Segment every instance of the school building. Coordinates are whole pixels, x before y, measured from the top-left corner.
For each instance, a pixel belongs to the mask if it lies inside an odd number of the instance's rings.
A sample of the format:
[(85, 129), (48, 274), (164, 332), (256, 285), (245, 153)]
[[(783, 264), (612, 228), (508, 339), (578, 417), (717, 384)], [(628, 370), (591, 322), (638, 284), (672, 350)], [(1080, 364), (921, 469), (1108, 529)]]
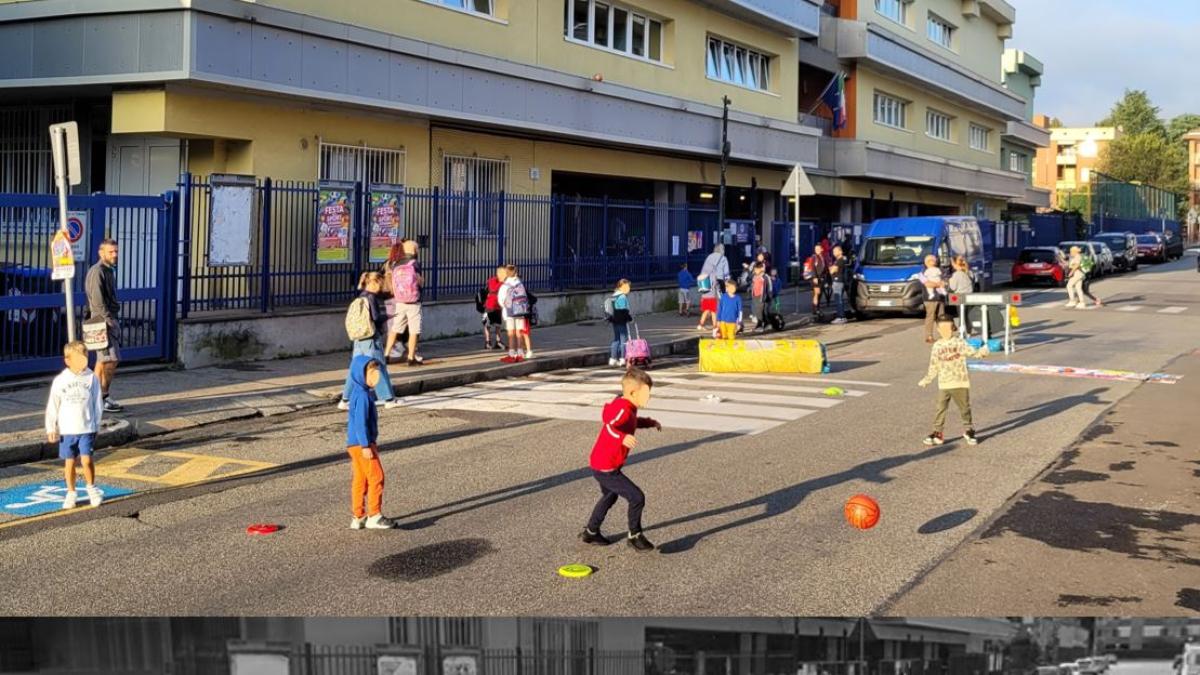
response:
[[(500, 193), (717, 205), (723, 96), (730, 97), (727, 217), (754, 223), (757, 235), (772, 244), (771, 223), (793, 217), (778, 192), (793, 164), (808, 171), (818, 195), (800, 200), (803, 221), (861, 223), (887, 215), (968, 213), (995, 220), (1013, 203), (1042, 206), (1041, 195), (1030, 196), (1028, 150), (1047, 141), (1028, 119), (1041, 65), (1025, 54), (1004, 56), (1016, 13), (1005, 0), (625, 0), (360, 0), (354, 3), (319, 0), (90, 0), (0, 0), (0, 147), (5, 149), (0, 192), (46, 192), (51, 188), (45, 124), (72, 118), (82, 123), (85, 179), (79, 193), (156, 194), (174, 187), (180, 175), (243, 174), (283, 181), (346, 180), (485, 194)], [(836, 125), (821, 98), (836, 75), (843, 74), (847, 122)]]
[(382, 667), (389, 661), (411, 659), (414, 675), (640, 675), (644, 673), (713, 675), (984, 675), (1006, 672), (1004, 648), (1016, 633), (1016, 624), (999, 619), (683, 618), (289, 618), (58, 618), (0, 619), (0, 671), (18, 674), (100, 675), (110, 673), (132, 674), (229, 675), (234, 660), (259, 659), (256, 675), (272, 675), (272, 660), (292, 675), (361, 675), (389, 672)]

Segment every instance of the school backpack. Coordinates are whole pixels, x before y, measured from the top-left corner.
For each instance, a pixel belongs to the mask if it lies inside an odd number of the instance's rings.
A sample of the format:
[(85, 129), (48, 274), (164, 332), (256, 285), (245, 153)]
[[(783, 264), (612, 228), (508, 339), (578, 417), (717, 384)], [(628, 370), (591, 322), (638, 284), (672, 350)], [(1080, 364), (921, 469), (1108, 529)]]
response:
[(484, 287), (477, 290), (477, 291), (474, 297), (476, 311), (480, 313), (486, 312), (486, 305), (488, 294), (488, 289)]
[(1081, 259), (1080, 269), (1086, 274), (1090, 274), (1094, 268), (1095, 264), (1094, 258), (1092, 256), (1084, 255)]
[(350, 340), (354, 341), (367, 339), (373, 337), (376, 332), (376, 327), (372, 320), (367, 298), (359, 297), (351, 302), (345, 317), (345, 329)]
[(603, 309), (604, 319), (609, 322), (612, 322), (615, 312), (615, 298), (611, 295), (605, 299), (603, 305)]
[(812, 280), (815, 275), (814, 259), (811, 256), (805, 260), (803, 271), (803, 278), (806, 280)]
[(531, 303), (528, 294), (522, 282), (512, 286), (508, 295), (509, 304), (508, 309), (508, 316), (514, 318), (528, 317), (530, 313)]
[(416, 260), (400, 265), (393, 266), (393, 293), (395, 301), (406, 304), (418, 303), (420, 299), (420, 291), (417, 279)]

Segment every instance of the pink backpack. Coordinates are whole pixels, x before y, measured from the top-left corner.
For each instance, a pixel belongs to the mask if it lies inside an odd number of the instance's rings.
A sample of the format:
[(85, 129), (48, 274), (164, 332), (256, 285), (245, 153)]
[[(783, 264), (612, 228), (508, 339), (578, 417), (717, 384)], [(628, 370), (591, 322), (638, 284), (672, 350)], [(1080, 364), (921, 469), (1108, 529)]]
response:
[(420, 299), (420, 292), (414, 260), (393, 268), (392, 277), (392, 288), (395, 301), (406, 304), (417, 303)]

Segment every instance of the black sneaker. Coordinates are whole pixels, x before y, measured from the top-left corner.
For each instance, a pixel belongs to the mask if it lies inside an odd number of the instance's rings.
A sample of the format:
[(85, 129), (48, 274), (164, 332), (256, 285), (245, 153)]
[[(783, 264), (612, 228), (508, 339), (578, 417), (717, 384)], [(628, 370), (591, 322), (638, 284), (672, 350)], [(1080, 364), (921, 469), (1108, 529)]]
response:
[(407, 365), (411, 367), (414, 366), (421, 366), (425, 365), (423, 360), (413, 359), (407, 360)]
[(611, 544), (612, 542), (599, 533), (593, 533), (586, 529), (580, 533), (579, 538), (586, 544), (598, 546), (606, 546)]
[(929, 446), (940, 445), (944, 443), (944, 437), (942, 432), (933, 432), (923, 440), (924, 445)]
[(639, 532), (639, 533), (627, 537), (627, 542), (630, 547), (642, 552), (654, 550), (655, 546), (643, 535), (645, 534)]
[(979, 442), (974, 429), (969, 429), (964, 432), (964, 438), (968, 445), (977, 445)]
[(499, 342), (497, 342), (490, 348), (493, 350), (499, 350), (504, 349), (503, 345)]
[(116, 401), (108, 397), (104, 397), (102, 402), (103, 412), (115, 413), (124, 411), (124, 407)]

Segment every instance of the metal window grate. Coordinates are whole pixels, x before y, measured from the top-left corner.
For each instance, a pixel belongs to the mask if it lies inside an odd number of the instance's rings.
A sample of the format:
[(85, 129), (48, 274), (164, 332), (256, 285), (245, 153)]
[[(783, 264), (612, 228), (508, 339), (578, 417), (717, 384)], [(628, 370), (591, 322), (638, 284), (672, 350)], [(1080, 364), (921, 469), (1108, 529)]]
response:
[(509, 170), (509, 160), (451, 155), (443, 155), (443, 186), (447, 193), (444, 216), (446, 225), (451, 231), (474, 236), (496, 234), (499, 222), (499, 206), (496, 196), (508, 190)]
[(483, 621), (478, 618), (401, 618), (397, 617), (390, 620), (391, 641), (396, 644), (416, 646), (431, 646), (435, 645), (463, 647), (483, 647)]
[(345, 145), (321, 142), (320, 147), (318, 176), (322, 180), (361, 182), (364, 189), (372, 183), (385, 183), (401, 185), (405, 184), (406, 154), (404, 150)]
[(50, 124), (67, 121), (70, 115), (70, 106), (28, 106), (0, 108), (0, 192), (39, 194), (53, 192), (53, 169), (48, 128)]

